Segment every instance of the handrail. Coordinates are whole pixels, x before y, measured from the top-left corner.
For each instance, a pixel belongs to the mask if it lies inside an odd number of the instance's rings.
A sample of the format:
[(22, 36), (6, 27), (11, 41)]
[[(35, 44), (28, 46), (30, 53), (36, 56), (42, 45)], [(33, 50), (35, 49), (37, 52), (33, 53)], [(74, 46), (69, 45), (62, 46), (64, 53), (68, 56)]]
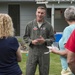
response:
[(49, 2), (58, 2), (58, 4), (61, 2), (70, 2), (72, 4), (74, 1), (75, 3), (75, 0), (35, 0), (37, 4), (45, 4)]
[(71, 1), (69, 2), (74, 1), (75, 1), (75, 0), (47, 0), (50, 1), (65, 1), (63, 2)]
[(64, 2), (69, 1), (75, 1), (75, 0), (34, 0), (40, 2), (51, 1), (66, 1)]

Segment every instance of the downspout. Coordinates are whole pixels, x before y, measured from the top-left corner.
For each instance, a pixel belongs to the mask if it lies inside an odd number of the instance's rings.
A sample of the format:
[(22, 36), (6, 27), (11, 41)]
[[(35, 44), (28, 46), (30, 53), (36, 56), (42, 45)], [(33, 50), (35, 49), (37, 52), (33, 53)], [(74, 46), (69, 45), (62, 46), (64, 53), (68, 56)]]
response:
[(51, 24), (54, 30), (54, 4), (52, 4), (51, 16)]

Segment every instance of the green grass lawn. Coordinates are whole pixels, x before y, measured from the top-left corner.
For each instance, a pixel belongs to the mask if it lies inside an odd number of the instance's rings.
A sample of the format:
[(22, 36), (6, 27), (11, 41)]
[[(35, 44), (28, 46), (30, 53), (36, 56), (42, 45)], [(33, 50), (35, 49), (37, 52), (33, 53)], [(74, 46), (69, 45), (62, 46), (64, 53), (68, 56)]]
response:
[[(49, 75), (62, 75), (60, 74), (61, 70), (60, 59), (59, 55), (53, 54), (51, 52), (50, 57), (50, 71)], [(22, 53), (22, 62), (19, 63), (20, 67), (23, 72), (24, 75), (25, 75), (26, 65), (26, 63), (27, 57), (25, 53)], [(35, 74), (35, 75), (39, 75), (38, 68)]]

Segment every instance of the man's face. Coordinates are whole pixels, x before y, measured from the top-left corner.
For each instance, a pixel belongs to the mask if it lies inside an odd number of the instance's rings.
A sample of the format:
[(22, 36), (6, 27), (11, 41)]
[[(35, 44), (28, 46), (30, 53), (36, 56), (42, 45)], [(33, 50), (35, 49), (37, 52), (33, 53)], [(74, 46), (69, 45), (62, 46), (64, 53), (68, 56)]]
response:
[(36, 18), (38, 22), (42, 22), (46, 14), (46, 11), (43, 9), (37, 9), (36, 14)]

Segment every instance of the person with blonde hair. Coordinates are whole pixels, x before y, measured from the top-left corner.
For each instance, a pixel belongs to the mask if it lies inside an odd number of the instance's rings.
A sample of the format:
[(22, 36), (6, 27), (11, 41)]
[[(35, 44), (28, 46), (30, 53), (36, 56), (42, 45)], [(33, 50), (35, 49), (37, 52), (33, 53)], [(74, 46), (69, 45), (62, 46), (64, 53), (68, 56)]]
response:
[(19, 45), (17, 40), (14, 36), (14, 32), (13, 23), (11, 17), (7, 14), (5, 14), (1, 13), (0, 16), (0, 75), (22, 75), (22, 72), (18, 64), (18, 62), (20, 62), (22, 58), (21, 55)]

